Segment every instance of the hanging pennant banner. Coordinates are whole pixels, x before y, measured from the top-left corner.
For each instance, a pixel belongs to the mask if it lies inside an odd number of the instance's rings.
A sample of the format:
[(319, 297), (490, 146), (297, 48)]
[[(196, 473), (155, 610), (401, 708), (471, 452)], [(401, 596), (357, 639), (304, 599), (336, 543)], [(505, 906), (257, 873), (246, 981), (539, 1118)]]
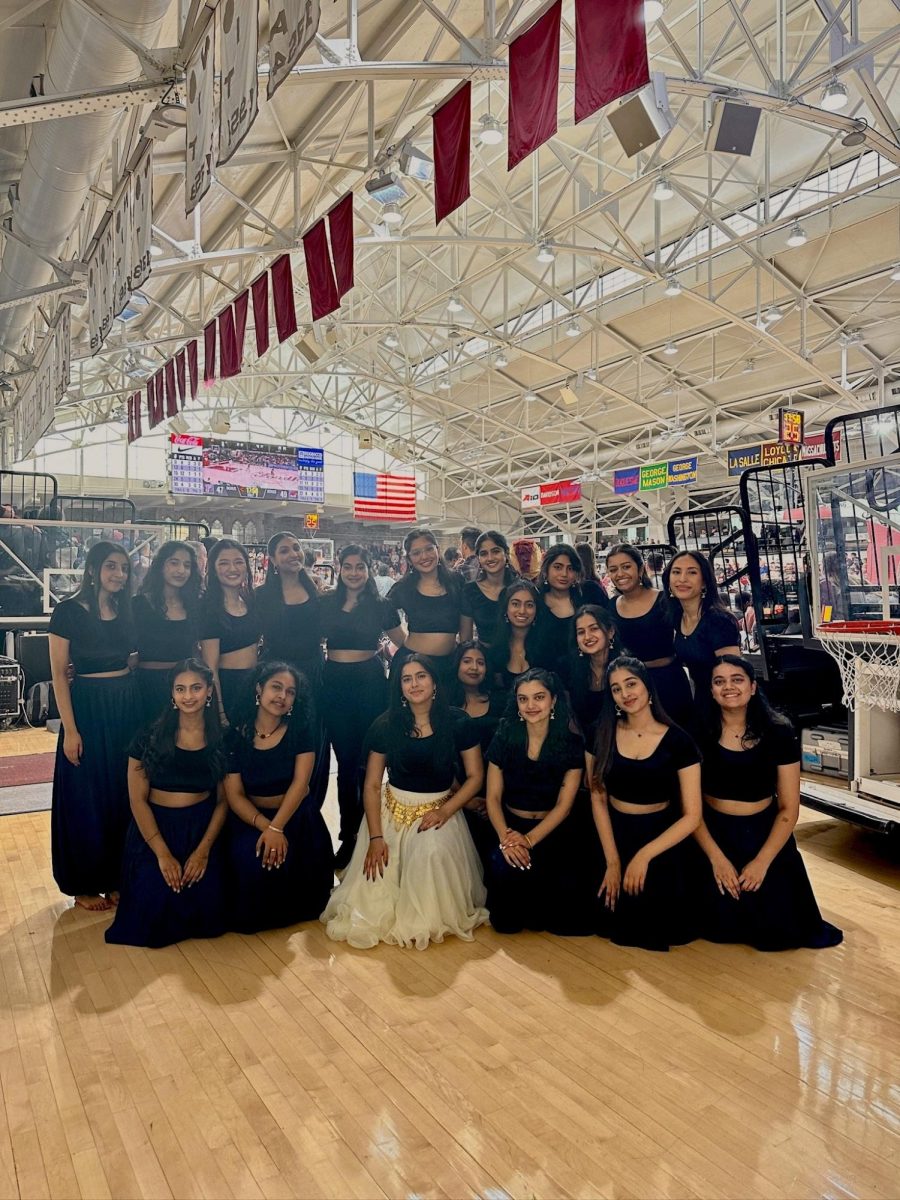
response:
[(129, 177), (121, 191), (112, 215), (113, 237), (113, 250), (112, 273), (114, 293), (113, 309), (115, 313), (121, 312), (129, 298), (132, 290), (132, 229), (133, 177)]
[(152, 144), (148, 142), (132, 173), (132, 194), (130, 288), (131, 292), (139, 287), (149, 278), (151, 267), (151, 259), (150, 250), (152, 238)]
[(219, 10), (221, 14), (219, 126), (219, 150), (217, 162), (220, 166), (230, 160), (251, 128), (258, 111), (257, 63), (258, 43), (258, 0), (225, 0)]
[(269, 75), (266, 95), (271, 98), (279, 86), (290, 73), (302, 53), (312, 42), (318, 30), (320, 18), (320, 0), (270, 0), (269, 53)]
[(89, 260), (88, 273), (90, 347), (92, 354), (100, 350), (113, 321), (114, 290), (112, 266), (113, 250), (113, 215), (108, 213)]
[(70, 350), (70, 308), (66, 305), (61, 308), (55, 324), (44, 341), (37, 356), (34, 373), (20, 392), (18, 402), (13, 414), (14, 459), (19, 462), (28, 455), (52, 423), (56, 404), (64, 394), (69, 382)]
[(186, 82), (187, 104), (186, 160), (185, 177), (185, 212), (190, 214), (209, 189), (212, 179), (215, 128), (214, 111), (214, 45), (215, 39), (214, 22), (211, 20), (188, 65)]

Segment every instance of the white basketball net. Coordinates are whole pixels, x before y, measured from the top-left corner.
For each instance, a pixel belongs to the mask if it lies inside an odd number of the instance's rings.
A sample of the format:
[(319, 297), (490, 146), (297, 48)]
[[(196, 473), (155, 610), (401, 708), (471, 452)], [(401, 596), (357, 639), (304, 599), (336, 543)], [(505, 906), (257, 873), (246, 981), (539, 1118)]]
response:
[(847, 708), (855, 710), (860, 707), (870, 707), (892, 712), (900, 712), (900, 624), (892, 633), (861, 630), (836, 630), (820, 625), (817, 634), (825, 650), (838, 662), (843, 687), (843, 701)]

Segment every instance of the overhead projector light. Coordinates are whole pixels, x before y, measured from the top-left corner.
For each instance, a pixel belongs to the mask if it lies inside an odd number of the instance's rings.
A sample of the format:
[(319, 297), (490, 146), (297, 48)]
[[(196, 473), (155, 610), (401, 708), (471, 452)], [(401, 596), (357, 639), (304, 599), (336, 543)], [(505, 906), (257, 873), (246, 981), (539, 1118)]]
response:
[(653, 193), (653, 199), (656, 201), (665, 201), (674, 197), (674, 190), (668, 180), (665, 176), (660, 176), (656, 183)]
[(676, 297), (682, 294), (682, 286), (676, 275), (673, 273), (667, 276), (665, 288), (665, 295), (669, 297)]
[(448, 300), (446, 307), (448, 312), (461, 312), (465, 309), (457, 293), (453, 293)]
[(541, 263), (552, 263), (555, 259), (555, 252), (551, 245), (547, 242), (542, 242), (538, 249), (537, 256), (537, 261)]
[(402, 224), (403, 220), (403, 215), (398, 203), (393, 201), (385, 204), (382, 214), (382, 220), (387, 227), (396, 227)]
[(399, 160), (400, 171), (405, 175), (421, 182), (429, 182), (434, 176), (434, 163), (431, 157), (423, 150), (406, 141), (400, 151)]
[(408, 194), (395, 172), (389, 171), (370, 180), (365, 184), (366, 190), (376, 201), (383, 204), (398, 203), (407, 198)]
[(790, 247), (800, 247), (807, 243), (808, 237), (800, 222), (794, 222), (787, 239), (787, 245)]
[(822, 108), (830, 112), (838, 112), (844, 109), (849, 102), (848, 88), (834, 76), (825, 86), (820, 103)]
[(503, 130), (498, 120), (490, 114), (483, 114), (480, 120), (480, 127), (477, 133), (479, 144), (493, 146), (501, 143), (503, 139)]

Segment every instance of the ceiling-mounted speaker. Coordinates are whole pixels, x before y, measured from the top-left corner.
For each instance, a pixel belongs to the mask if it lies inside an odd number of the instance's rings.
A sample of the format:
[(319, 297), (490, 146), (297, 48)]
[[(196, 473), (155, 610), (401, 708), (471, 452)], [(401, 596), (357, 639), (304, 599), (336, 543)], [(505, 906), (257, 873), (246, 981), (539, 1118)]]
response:
[(705, 147), (706, 151), (751, 157), (762, 110), (753, 106), (729, 101), (724, 101), (715, 105), (713, 119), (707, 135)]
[(373, 448), (373, 435), (371, 431), (363, 431), (358, 434), (357, 443), (357, 447), (359, 451), (370, 450)]
[(674, 127), (675, 121), (669, 107), (665, 77), (662, 73), (654, 72), (651, 77), (651, 82), (607, 114), (607, 118), (627, 157), (632, 157), (640, 151), (658, 141)]

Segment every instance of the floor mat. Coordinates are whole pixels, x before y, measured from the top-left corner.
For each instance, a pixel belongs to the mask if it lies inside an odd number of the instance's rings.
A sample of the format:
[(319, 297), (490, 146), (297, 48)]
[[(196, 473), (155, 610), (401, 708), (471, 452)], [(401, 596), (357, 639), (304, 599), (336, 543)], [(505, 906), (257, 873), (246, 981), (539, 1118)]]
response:
[(52, 787), (51, 783), (40, 783), (0, 789), (0, 817), (19, 813), (49, 811), (51, 807)]
[(47, 783), (52, 781), (55, 758), (55, 752), (37, 754), (0, 757), (0, 788)]

